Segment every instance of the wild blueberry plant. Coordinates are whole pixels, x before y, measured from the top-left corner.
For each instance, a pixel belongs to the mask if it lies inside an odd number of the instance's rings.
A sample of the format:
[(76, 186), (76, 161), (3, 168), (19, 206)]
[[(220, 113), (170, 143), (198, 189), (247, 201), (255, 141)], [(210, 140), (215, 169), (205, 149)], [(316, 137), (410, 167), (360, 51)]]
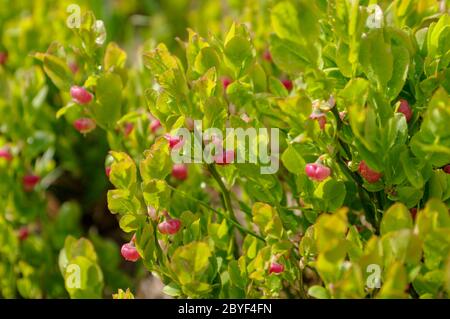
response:
[[(99, 44), (95, 17), (89, 12), (83, 15), (75, 46), (70, 49), (77, 54), (80, 75), (75, 79), (70, 76), (67, 58), (52, 51), (34, 55), (43, 63), (46, 74), (59, 89), (63, 106), (56, 114), (71, 123), (87, 118), (105, 132), (111, 149), (105, 168), (114, 188), (108, 191), (108, 209), (119, 218), (120, 228), (133, 239), (124, 241), (121, 252), (126, 260), (140, 262), (165, 283), (164, 292), (175, 297), (260, 298), (264, 297), (321, 298), (448, 298), (450, 291), (450, 176), (447, 171), (450, 160), (450, 135), (447, 127), (450, 122), (450, 41), (450, 16), (434, 1), (378, 1), (375, 19), (369, 9), (373, 1), (285, 1), (270, 3), (265, 18), (268, 25), (232, 23), (227, 32), (203, 37), (191, 29), (183, 45), (183, 55), (172, 53), (166, 45), (144, 46), (137, 70), (126, 68), (127, 54), (116, 43)], [(191, 127), (194, 120), (201, 120), (204, 128), (224, 128), (275, 127), (280, 129), (280, 150), (282, 166), (275, 174), (260, 174), (260, 163), (233, 163), (227, 155), (210, 164), (196, 163), (181, 167), (172, 162), (170, 151), (180, 143), (172, 133), (180, 127)], [(64, 276), (71, 259), (83, 258), (85, 267), (95, 267), (81, 297), (100, 291), (102, 279), (95, 252), (87, 242), (69, 237), (60, 255), (60, 264)], [(121, 290), (114, 298), (132, 297), (132, 293)], [(379, 278), (374, 278), (373, 269), (380, 269)], [(83, 126), (74, 125), (78, 130), (87, 133)]]

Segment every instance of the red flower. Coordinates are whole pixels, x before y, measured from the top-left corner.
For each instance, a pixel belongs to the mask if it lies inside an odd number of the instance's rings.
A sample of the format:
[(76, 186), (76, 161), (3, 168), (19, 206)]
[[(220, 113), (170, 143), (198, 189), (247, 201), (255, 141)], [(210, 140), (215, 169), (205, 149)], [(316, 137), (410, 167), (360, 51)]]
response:
[(269, 269), (269, 273), (272, 274), (270, 273), (278, 274), (283, 272), (284, 270), (284, 265), (276, 262), (272, 262)]
[(448, 165), (444, 166), (443, 170), (445, 173), (450, 174), (450, 164), (446, 164)]
[(83, 87), (76, 86), (72, 86), (70, 90), (70, 94), (71, 94), (73, 100), (78, 104), (83, 105), (88, 104), (92, 101), (93, 97), (94, 96)]
[(68, 63), (69, 68), (73, 74), (76, 74), (77, 73), (79, 69), (77, 63), (73, 61)]
[(181, 221), (177, 219), (169, 219), (169, 220), (161, 222), (162, 223), (158, 224), (158, 230), (163, 234), (172, 235), (177, 233), (181, 227)]
[(417, 208), (413, 207), (415, 208), (411, 208), (410, 211), (411, 214), (414, 220), (415, 220), (417, 213), (418, 209), (417, 211)]
[(18, 232), (18, 236), (19, 240), (23, 241), (24, 240), (29, 236), (29, 230), (27, 226), (24, 226), (20, 228)]
[(105, 173), (108, 178), (110, 177), (111, 169), (110, 165), (109, 167), (108, 165), (105, 169)]
[(80, 118), (76, 120), (75, 120), (73, 124), (74, 128), (81, 133), (85, 134), (90, 132), (94, 130), (96, 128), (96, 124), (92, 119), (88, 118)]
[(22, 180), (24, 189), (25, 191), (29, 192), (33, 190), (38, 182), (40, 181), (40, 177), (36, 175), (31, 174), (29, 175), (25, 175)]
[(263, 59), (269, 62), (272, 62), (272, 57), (270, 52), (268, 49), (264, 51), (263, 55)]
[(361, 161), (358, 168), (359, 172), (364, 179), (368, 182), (371, 183), (375, 183), (379, 181), (382, 175), (382, 174), (369, 168), (365, 162), (366, 161)]
[(232, 79), (231, 79), (228, 77), (223, 77), (222, 80), (222, 84), (224, 89), (226, 90), (229, 85), (233, 82)]
[(281, 81), (285, 88), (289, 91), (291, 91), (293, 88), (293, 84), (291, 80), (287, 79), (284, 79)]
[(305, 172), (308, 177), (313, 180), (317, 181), (321, 181), (329, 177), (331, 173), (331, 169), (319, 163), (310, 163), (305, 166)]
[(125, 260), (133, 262), (136, 262), (140, 257), (140, 256), (136, 248), (132, 242), (124, 244), (121, 248), (121, 253)]
[(124, 127), (124, 133), (126, 137), (130, 135), (134, 128), (134, 124), (132, 123), (126, 123)]
[(175, 149), (175, 150), (180, 148), (183, 146), (184, 142), (180, 136), (172, 136), (169, 134), (167, 134), (164, 136), (169, 143), (169, 148), (171, 149)]
[(8, 53), (6, 52), (0, 52), (0, 65), (2, 65), (6, 64), (6, 63), (8, 59)]
[(401, 99), (400, 101), (400, 105), (397, 111), (399, 113), (400, 113), (404, 114), (405, 118), (408, 123), (411, 119), (413, 115), (412, 111), (407, 100)]
[(10, 161), (14, 158), (13, 157), (9, 150), (5, 148), (1, 148), (3, 149), (0, 149), (0, 158), (4, 158), (5, 160)]
[(214, 162), (218, 165), (226, 165), (231, 163), (234, 161), (235, 155), (234, 150), (225, 150), (227, 151), (223, 151), (218, 154), (214, 156)]
[(150, 124), (150, 128), (152, 132), (152, 133), (156, 134), (161, 128), (162, 127), (160, 121), (156, 119), (154, 119)]
[(187, 166), (184, 164), (174, 164), (172, 168), (172, 176), (177, 179), (180, 180), (184, 180), (188, 177), (188, 173)]

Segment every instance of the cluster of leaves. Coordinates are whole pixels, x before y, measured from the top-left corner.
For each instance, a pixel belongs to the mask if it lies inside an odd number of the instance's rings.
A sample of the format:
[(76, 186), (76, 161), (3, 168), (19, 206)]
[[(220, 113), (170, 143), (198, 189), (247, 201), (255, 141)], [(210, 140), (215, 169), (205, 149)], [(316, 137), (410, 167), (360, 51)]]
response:
[[(85, 13), (70, 47), (54, 43), (46, 52), (33, 55), (42, 62), (44, 71), (58, 89), (61, 107), (57, 114), (72, 124), (76, 119), (89, 117), (105, 132), (111, 151), (106, 163), (113, 189), (108, 192), (108, 209), (118, 217), (120, 228), (130, 235), (130, 245), (136, 249), (145, 267), (165, 283), (164, 292), (175, 297), (261, 298), (266, 297), (365, 298), (449, 297), (450, 278), (450, 175), (443, 168), (450, 163), (450, 136), (445, 124), (450, 123), (450, 58), (450, 17), (436, 1), (420, 0), (379, 1), (375, 8), (374, 1), (325, 1), (285, 0), (269, 2), (259, 21), (250, 13), (250, 26), (234, 22), (223, 35), (218, 31), (206, 37), (189, 29), (186, 42), (181, 42), (184, 54), (173, 54), (166, 45), (147, 43), (141, 48), (138, 61), (130, 71), (126, 66), (127, 54), (113, 42), (105, 44), (105, 32), (91, 12)], [(281, 167), (276, 174), (265, 175), (259, 170), (264, 163), (189, 164), (187, 178), (180, 181), (172, 176), (171, 146), (161, 132), (152, 130), (151, 122), (160, 121), (164, 133), (171, 134), (180, 127), (190, 127), (193, 120), (201, 120), (204, 128), (280, 128)], [(60, 256), (60, 268), (65, 278), (71, 278), (70, 263), (81, 265), (82, 285), (75, 289), (67, 287), (71, 297), (99, 297), (102, 289), (102, 272), (93, 246), (87, 240), (68, 237)], [(74, 85), (82, 86), (93, 94), (93, 99), (84, 105), (71, 101), (69, 88)], [(167, 219), (179, 220), (181, 227), (173, 232), (161, 231), (160, 225)], [(319, 165), (327, 174), (313, 179), (306, 166), (310, 164)], [(71, 54), (81, 71), (74, 77), (67, 65)], [(133, 294), (121, 290), (114, 298), (130, 298)], [(249, 12), (256, 8), (254, 1), (248, 1)]]
[(348, 209), (341, 209), (332, 214), (322, 214), (313, 226), (309, 227), (299, 246), (300, 253), (303, 257), (303, 266), (315, 269), (325, 285), (312, 285), (308, 291), (309, 295), (318, 298), (363, 298), (367, 296), (381, 298), (407, 298), (411, 295), (415, 298), (442, 298), (448, 296), (449, 290), (448, 274), (450, 265), (449, 222), (448, 207), (438, 200), (432, 198), (423, 209), (419, 211), (414, 222), (413, 217), (404, 204), (396, 203), (384, 212), (381, 224), (380, 235), (367, 236), (367, 233), (360, 233), (357, 226), (349, 224)]
[[(32, 56), (50, 46), (49, 52), (57, 52), (61, 50), (53, 41), (69, 41), (73, 32), (65, 26), (67, 15), (66, 8), (71, 2), (56, 4), (52, 1), (24, 2), (13, 3), (0, 13), (0, 52), (2, 59), (0, 66), (0, 188), (1, 192), (0, 199), (0, 296), (7, 298), (21, 297), (26, 298), (58, 298), (72, 296), (71, 292), (67, 293), (64, 279), (58, 268), (58, 255), (68, 235), (77, 236), (88, 235), (99, 250), (99, 262), (105, 274), (105, 289), (111, 292), (119, 287), (130, 284), (131, 280), (119, 269), (120, 255), (116, 244), (101, 237), (92, 230), (87, 234), (82, 224), (82, 209), (91, 204), (79, 203), (72, 199), (77, 196), (69, 193), (77, 187), (69, 184), (66, 179), (78, 179), (92, 169), (92, 163), (103, 162), (105, 153), (88, 151), (82, 147), (87, 141), (70, 127), (58, 121), (55, 115), (60, 98), (59, 90), (46, 77), (46, 72), (55, 73), (63, 72), (72, 79), (80, 73), (73, 67), (74, 55), (68, 55), (62, 69), (57, 58), (50, 54), (36, 55), (43, 63), (43, 69)], [(93, 197), (100, 197), (107, 185), (103, 172), (94, 168), (92, 176), (99, 182), (90, 182), (86, 189)], [(58, 19), (51, 20), (44, 12)], [(96, 297), (104, 296), (101, 291)], [(84, 155), (79, 155), (80, 149)], [(98, 200), (93, 198), (86, 201)], [(90, 142), (85, 145), (91, 147)]]

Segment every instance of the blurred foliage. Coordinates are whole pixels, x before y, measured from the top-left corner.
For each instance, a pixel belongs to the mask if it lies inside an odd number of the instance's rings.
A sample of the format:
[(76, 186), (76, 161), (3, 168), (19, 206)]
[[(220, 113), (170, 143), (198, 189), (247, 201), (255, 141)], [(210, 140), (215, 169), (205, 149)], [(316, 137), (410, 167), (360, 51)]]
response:
[[(0, 294), (5, 298), (131, 298), (146, 269), (163, 280), (165, 293), (175, 297), (264, 298), (268, 297), (335, 298), (445, 298), (449, 297), (450, 249), (450, 175), (442, 168), (450, 163), (449, 110), (450, 20), (445, 1), (417, 0), (375, 1), (238, 0), (220, 1), (171, 0), (161, 1), (1, 1), (0, 21), (0, 53), (6, 54), (0, 67), (0, 147), (4, 153), (0, 158)], [(171, 133), (195, 119), (202, 120), (203, 127), (280, 127), (282, 168), (274, 175), (260, 175), (261, 164), (189, 165), (189, 178), (181, 183), (171, 176), (172, 164), (167, 140), (149, 126), (156, 119), (162, 123), (162, 132)], [(132, 241), (143, 261), (127, 270), (120, 256), (118, 243)], [(316, 160), (331, 168), (331, 176), (321, 182), (309, 179), (304, 166)], [(169, 215), (181, 221), (182, 229), (172, 237), (158, 231), (158, 224)], [(86, 106), (73, 102), (69, 88), (81, 85), (95, 96)], [(98, 125), (92, 133), (80, 135), (72, 126), (75, 120), (88, 117)], [(356, 172), (362, 160), (383, 177), (371, 184)], [(407, 100), (413, 113), (410, 122), (399, 111), (399, 99)], [(31, 174), (40, 178), (31, 190), (24, 186), (24, 177)], [(272, 262), (283, 263), (282, 274), (269, 273)], [(78, 7), (80, 26), (71, 29), (67, 23), (77, 22)], [(322, 125), (311, 116), (319, 114), (325, 121)], [(110, 169), (108, 184), (104, 169)]]

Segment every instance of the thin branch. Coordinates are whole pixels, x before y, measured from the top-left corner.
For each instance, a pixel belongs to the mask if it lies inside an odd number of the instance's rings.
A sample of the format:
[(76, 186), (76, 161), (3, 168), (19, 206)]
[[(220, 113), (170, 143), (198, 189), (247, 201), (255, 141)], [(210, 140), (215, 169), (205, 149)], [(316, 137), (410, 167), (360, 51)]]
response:
[(254, 232), (250, 230), (245, 228), (236, 221), (230, 218), (225, 214), (215, 209), (209, 205), (202, 201), (194, 197), (189, 195), (182, 191), (170, 185), (168, 185), (169, 188), (183, 196), (188, 199), (192, 200), (196, 202), (202, 206), (212, 211), (218, 215), (224, 218), (232, 224), (242, 232), (257, 238), (264, 242), (265, 244), (265, 239)]

